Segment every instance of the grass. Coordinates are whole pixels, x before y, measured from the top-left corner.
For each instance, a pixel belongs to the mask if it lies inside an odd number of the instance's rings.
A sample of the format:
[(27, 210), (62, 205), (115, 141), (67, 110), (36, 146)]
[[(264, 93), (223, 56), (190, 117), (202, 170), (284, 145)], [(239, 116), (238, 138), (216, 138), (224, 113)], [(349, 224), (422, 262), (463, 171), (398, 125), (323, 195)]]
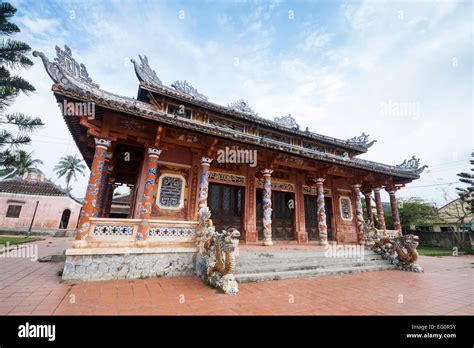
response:
[(419, 255), (428, 256), (453, 256), (453, 250), (451, 249), (446, 248), (426, 247), (419, 247), (416, 249)]
[(29, 237), (19, 236), (0, 236), (0, 245), (6, 245), (8, 242), (10, 246), (11, 245), (27, 243), (35, 241), (42, 240), (42, 238)]

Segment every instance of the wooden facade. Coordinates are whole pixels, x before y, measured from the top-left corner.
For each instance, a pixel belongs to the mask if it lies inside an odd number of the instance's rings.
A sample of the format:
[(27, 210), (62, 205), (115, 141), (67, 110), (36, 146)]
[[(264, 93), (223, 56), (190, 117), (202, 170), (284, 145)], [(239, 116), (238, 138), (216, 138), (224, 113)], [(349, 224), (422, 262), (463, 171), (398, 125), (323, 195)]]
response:
[[(259, 117), (243, 100), (225, 107), (211, 102), (186, 82), (176, 82), (169, 87), (164, 86), (145, 58), (140, 57), (140, 63), (133, 61), (139, 82), (137, 99), (123, 97), (101, 90), (88, 76), (84, 66), (76, 64), (67, 46), (64, 51), (57, 48), (59, 59), (52, 63), (40, 52), (34, 53), (41, 58), (54, 83), (52, 88), (58, 103), (63, 106), (64, 119), (91, 172), (77, 235), (78, 240), (104, 247), (111, 238), (121, 239), (123, 245), (148, 246), (177, 240), (192, 244), (193, 228), (197, 224), (199, 207), (209, 206), (217, 229), (238, 228), (242, 242), (270, 245), (275, 241), (302, 243), (360, 243), (363, 222), (362, 199), (375, 191), (376, 207), (381, 207), (379, 189), (386, 189), (390, 194), (396, 228), (400, 230), (395, 191), (418, 177), (423, 169), (415, 158), (398, 166), (391, 166), (359, 159), (358, 154), (365, 153), (372, 144), (365, 135), (347, 140), (337, 139), (302, 130), (290, 116), (277, 118), (273, 121)], [(124, 184), (130, 187), (131, 197), (128, 219), (110, 219), (109, 214), (114, 187)], [(368, 216), (381, 229), (385, 229), (382, 210), (378, 208), (376, 217)], [(93, 105), (93, 113), (84, 112), (87, 105)]]

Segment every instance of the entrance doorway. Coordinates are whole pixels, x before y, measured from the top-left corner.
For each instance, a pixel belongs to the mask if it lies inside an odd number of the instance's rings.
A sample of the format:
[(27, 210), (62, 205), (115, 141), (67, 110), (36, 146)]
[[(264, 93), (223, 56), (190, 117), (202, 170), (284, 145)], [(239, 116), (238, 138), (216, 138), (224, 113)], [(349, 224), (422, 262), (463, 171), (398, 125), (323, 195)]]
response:
[(240, 231), (240, 239), (244, 239), (243, 226), (244, 194), (244, 188), (242, 187), (225, 185), (210, 183), (209, 188), (208, 202), (211, 212), (211, 218), (216, 229), (216, 231), (220, 232), (229, 228), (234, 228)]
[(65, 209), (62, 214), (60, 222), (59, 229), (67, 229), (67, 228), (69, 221), (71, 213), (71, 210), (69, 209)]
[[(294, 194), (289, 192), (272, 191), (272, 240), (295, 240), (294, 217)], [(263, 240), (263, 190), (259, 189), (256, 196), (256, 207), (257, 227), (259, 240)]]
[[(318, 241), (319, 239), (319, 228), (317, 218), (317, 197), (313, 195), (304, 195), (305, 226), (308, 235), (308, 239)], [(330, 197), (325, 197), (325, 201), (326, 219), (328, 240), (333, 240), (332, 233), (332, 226), (331, 222), (332, 210), (332, 201)]]

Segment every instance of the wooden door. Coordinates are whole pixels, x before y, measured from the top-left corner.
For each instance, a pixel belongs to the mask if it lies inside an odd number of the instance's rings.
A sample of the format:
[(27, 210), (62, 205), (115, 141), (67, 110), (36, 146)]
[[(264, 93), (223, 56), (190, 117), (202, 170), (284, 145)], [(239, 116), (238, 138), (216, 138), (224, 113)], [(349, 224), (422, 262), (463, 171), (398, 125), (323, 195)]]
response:
[[(316, 196), (312, 195), (304, 195), (305, 226), (309, 241), (310, 240), (319, 240), (319, 228), (317, 220), (317, 201)], [(332, 201), (330, 197), (325, 197), (325, 201), (326, 219), (327, 228), (328, 240), (333, 240), (332, 225)]]
[(244, 191), (244, 187), (231, 186), (211, 183), (209, 186), (208, 204), (211, 211), (211, 218), (217, 231), (227, 230), (229, 228), (236, 228), (240, 233), (241, 239), (244, 239), (243, 226)]

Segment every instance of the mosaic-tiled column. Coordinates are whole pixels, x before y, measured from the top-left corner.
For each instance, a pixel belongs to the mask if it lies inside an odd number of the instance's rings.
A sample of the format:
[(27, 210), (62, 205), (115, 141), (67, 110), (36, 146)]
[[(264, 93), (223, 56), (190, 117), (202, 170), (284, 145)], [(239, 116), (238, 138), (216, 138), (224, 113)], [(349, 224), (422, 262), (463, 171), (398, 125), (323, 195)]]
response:
[(356, 184), (351, 186), (352, 187), (355, 199), (355, 208), (356, 222), (358, 237), (359, 243), (363, 243), (363, 228), (364, 223), (363, 212), (360, 189), (361, 185), (360, 184)]
[(317, 216), (319, 236), (320, 244), (323, 245), (328, 245), (327, 234), (327, 227), (326, 218), (325, 201), (323, 184), (325, 179), (323, 178), (318, 178), (314, 180), (316, 185), (317, 199)]
[(212, 159), (207, 157), (202, 157), (200, 162), (201, 166), (201, 176), (200, 181), (198, 201), (198, 205), (199, 209), (203, 207), (207, 206), (208, 193), (209, 187), (209, 170)]
[(368, 221), (369, 219), (369, 224), (372, 225), (374, 224), (372, 206), (371, 195), (371, 191), (367, 191), (363, 192), (365, 199), (367, 213)]
[(394, 225), (394, 229), (400, 232), (401, 234), (401, 225), (398, 208), (396, 196), (395, 195), (396, 189), (392, 188), (386, 188), (388, 194), (389, 192), (392, 217)]
[(141, 203), (140, 207), (139, 218), (141, 221), (138, 228), (136, 240), (147, 240), (150, 226), (149, 225), (149, 220), (151, 216), (152, 209), (154, 201), (154, 189), (157, 176), (157, 171), (158, 159), (162, 151), (155, 148), (148, 148), (147, 153), (146, 174), (143, 192), (141, 199)]
[(382, 204), (380, 192), (380, 188), (374, 188), (374, 192), (376, 207), (377, 214), (378, 226), (380, 230), (386, 230), (386, 228), (384, 216), (384, 212)]
[(76, 240), (82, 240), (86, 238), (89, 232), (90, 226), (90, 217), (98, 217), (98, 200), (99, 188), (103, 183), (105, 175), (105, 166), (107, 149), (111, 144), (110, 140), (96, 138), (95, 141), (96, 146), (89, 179), (83, 204), (81, 214), (76, 233)]
[(263, 190), (264, 188), (263, 195), (263, 245), (268, 246), (273, 245), (272, 238), (272, 214), (271, 179), (271, 175), (274, 170), (268, 169), (262, 170), (263, 178)]

